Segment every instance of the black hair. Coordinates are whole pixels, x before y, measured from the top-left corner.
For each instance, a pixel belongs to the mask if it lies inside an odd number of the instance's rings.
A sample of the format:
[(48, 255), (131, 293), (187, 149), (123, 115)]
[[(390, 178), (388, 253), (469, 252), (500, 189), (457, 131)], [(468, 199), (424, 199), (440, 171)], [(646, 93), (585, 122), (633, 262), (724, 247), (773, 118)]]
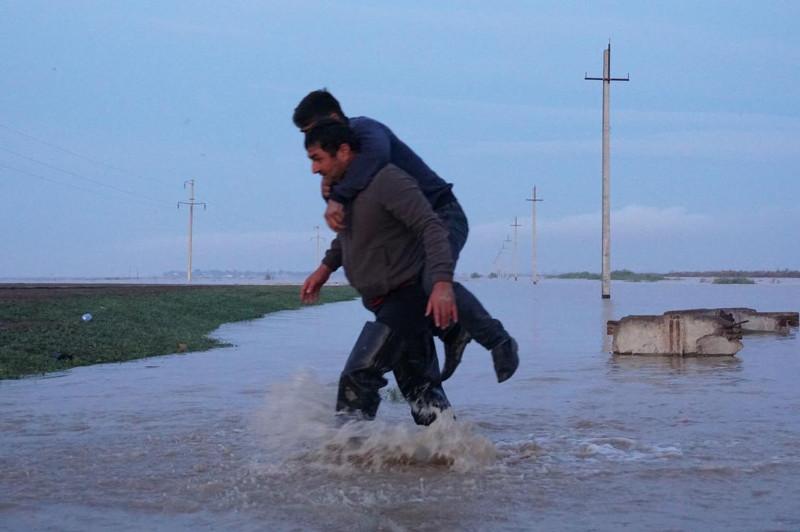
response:
[(335, 155), (342, 144), (348, 144), (352, 151), (358, 152), (360, 148), (360, 144), (354, 132), (348, 125), (338, 121), (330, 119), (326, 119), (319, 122), (311, 129), (306, 132), (304, 144), (307, 150), (312, 146), (317, 145), (331, 156)]
[(302, 130), (323, 118), (330, 118), (330, 115), (334, 113), (346, 120), (346, 116), (343, 112), (339, 103), (333, 95), (324, 88), (323, 89), (312, 91), (302, 99), (295, 109), (293, 115), (292, 119), (295, 125)]

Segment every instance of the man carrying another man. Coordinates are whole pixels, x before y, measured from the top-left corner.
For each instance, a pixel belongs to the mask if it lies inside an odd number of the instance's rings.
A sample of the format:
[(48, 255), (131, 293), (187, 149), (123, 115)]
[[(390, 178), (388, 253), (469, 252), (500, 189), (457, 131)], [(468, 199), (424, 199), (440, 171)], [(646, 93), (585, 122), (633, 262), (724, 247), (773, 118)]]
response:
[[(347, 223), (338, 233), (324, 259), (326, 263), (343, 265), (348, 281), (361, 294), (364, 305), (375, 314), (376, 320), (365, 325), (341, 373), (336, 408), (338, 412), (357, 414), (368, 419), (375, 417), (380, 401), (379, 389), (387, 383), (382, 375), (393, 370), (399, 388), (411, 406), (412, 415), (417, 424), (427, 425), (436, 419), (437, 414), (451, 406), (442, 388), (437, 358), (427, 315), (432, 314), (437, 325), (444, 328), (457, 318), (452, 282), (454, 264), (444, 225), (433, 211), (413, 178), (396, 166), (389, 164), (380, 168), (368, 185), (354, 197), (347, 207)], [(359, 143), (350, 127), (338, 121), (319, 122), (306, 133), (305, 146), (312, 163), (312, 171), (332, 183), (340, 183), (359, 152)], [(322, 282), (304, 287), (301, 297), (304, 302), (312, 302), (317, 298)], [(433, 285), (429, 298), (422, 286), (423, 266)]]
[[(325, 89), (310, 92), (299, 104), (293, 115), (294, 124), (306, 133), (321, 121), (333, 121), (350, 126), (361, 147), (350, 162), (346, 173), (334, 183), (323, 176), (322, 190), (327, 203), (325, 220), (334, 232), (346, 229), (345, 217), (346, 207), (368, 188), (377, 174), (390, 162), (411, 176), (433, 210), (446, 227), (450, 254), (454, 265), (466, 241), (468, 230), (467, 219), (452, 191), (452, 185), (445, 182), (425, 164), (423, 160), (381, 123), (366, 117), (347, 118), (336, 99)], [(458, 313), (453, 316), (458, 322), (441, 333), (445, 346), (445, 363), (441, 380), (447, 379), (458, 366), (467, 343), (473, 338), (491, 352), (498, 382), (503, 382), (512, 376), (518, 365), (517, 343), (504, 328), (501, 322), (491, 317), (474, 295), (459, 283), (453, 283)], [(305, 280), (303, 294), (316, 294), (341, 263), (336, 261), (338, 255), (328, 253), (320, 266)], [(423, 288), (434, 300), (438, 300), (431, 272), (431, 265), (426, 256)], [(448, 326), (434, 313), (435, 324), (442, 329)]]

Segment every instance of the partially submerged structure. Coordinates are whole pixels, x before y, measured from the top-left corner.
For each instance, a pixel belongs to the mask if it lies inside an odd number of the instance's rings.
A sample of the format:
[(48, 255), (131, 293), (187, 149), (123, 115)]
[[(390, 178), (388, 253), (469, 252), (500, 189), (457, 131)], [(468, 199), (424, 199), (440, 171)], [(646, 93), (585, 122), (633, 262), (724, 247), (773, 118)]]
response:
[(747, 308), (731, 308), (727, 309), (698, 309), (669, 311), (660, 316), (652, 315), (626, 316), (619, 321), (607, 321), (607, 334), (613, 335), (612, 352), (616, 354), (699, 356), (704, 355), (735, 355), (742, 347), (742, 333), (763, 332), (787, 334), (792, 326), (798, 326), (799, 317), (797, 312), (760, 312)]
[(797, 312), (759, 312), (753, 309), (747, 308), (731, 308), (727, 309), (720, 309), (729, 314), (733, 320), (741, 325), (743, 333), (757, 333), (764, 332), (769, 333), (788, 334), (791, 327), (798, 327), (800, 324), (800, 314)]

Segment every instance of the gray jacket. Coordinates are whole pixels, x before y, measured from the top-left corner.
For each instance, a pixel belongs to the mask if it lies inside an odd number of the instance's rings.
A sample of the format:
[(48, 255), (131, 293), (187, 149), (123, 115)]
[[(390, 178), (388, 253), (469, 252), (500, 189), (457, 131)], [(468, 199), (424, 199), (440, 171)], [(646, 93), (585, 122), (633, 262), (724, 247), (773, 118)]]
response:
[(348, 281), (365, 298), (379, 297), (418, 279), (424, 266), (428, 267), (433, 282), (452, 281), (454, 265), (445, 227), (411, 176), (396, 166), (388, 164), (378, 172), (368, 186), (357, 195), (346, 207), (345, 229), (334, 239), (322, 262), (333, 271), (343, 264)]

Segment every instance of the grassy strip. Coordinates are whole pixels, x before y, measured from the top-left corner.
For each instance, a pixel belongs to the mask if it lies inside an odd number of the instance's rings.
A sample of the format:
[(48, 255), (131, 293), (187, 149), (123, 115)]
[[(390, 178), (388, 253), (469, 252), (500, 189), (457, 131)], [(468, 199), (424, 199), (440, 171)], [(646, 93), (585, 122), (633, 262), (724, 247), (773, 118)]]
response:
[[(650, 273), (638, 273), (628, 270), (615, 270), (610, 273), (611, 280), (627, 281), (634, 282), (654, 282), (666, 280), (668, 278), (662, 274)], [(552, 278), (563, 279), (577, 279), (600, 280), (600, 274), (583, 271), (585, 272), (573, 272), (552, 276)]]
[[(220, 342), (206, 336), (224, 323), (258, 318), (267, 313), (300, 307), (298, 286), (188, 286), (163, 291), (133, 290), (125, 294), (101, 290), (91, 294), (60, 295), (56, 297), (0, 299), (0, 378), (12, 378), (100, 363), (123, 361), (183, 351), (198, 351), (220, 346)], [(349, 287), (332, 287), (323, 289), (321, 303), (353, 299), (357, 294)], [(82, 321), (83, 313), (92, 313), (92, 321)]]
[(755, 284), (755, 280), (745, 277), (718, 277), (713, 280), (712, 284)]

